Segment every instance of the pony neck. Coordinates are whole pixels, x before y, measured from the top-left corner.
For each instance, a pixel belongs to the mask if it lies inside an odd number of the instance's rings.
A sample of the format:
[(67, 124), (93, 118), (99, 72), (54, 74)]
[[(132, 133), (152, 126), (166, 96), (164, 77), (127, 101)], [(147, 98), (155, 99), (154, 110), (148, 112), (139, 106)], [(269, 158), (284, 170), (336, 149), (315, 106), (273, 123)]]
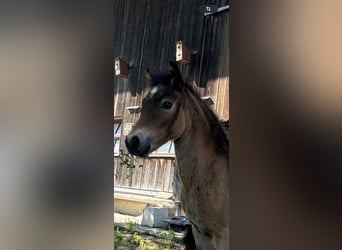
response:
[(183, 134), (175, 141), (176, 151), (178, 151), (178, 155), (182, 154), (180, 151), (187, 149), (193, 149), (191, 154), (199, 154), (192, 156), (199, 159), (203, 157), (202, 151), (206, 151), (215, 154), (227, 154), (226, 146), (227, 142), (226, 135), (223, 130), (220, 123), (213, 112), (193, 91), (187, 88), (184, 88), (182, 95), (184, 102), (183, 106), (185, 117), (184, 117), (186, 126)]
[[(213, 167), (225, 166), (227, 164), (217, 164), (217, 162), (226, 162), (227, 158), (227, 154), (222, 154), (218, 149), (220, 146), (214, 134), (222, 127), (217, 127), (218, 121), (211, 111), (204, 106), (205, 105), (200, 98), (188, 90), (182, 97), (184, 101), (183, 106), (186, 126), (183, 134), (179, 138), (174, 141), (175, 145), (175, 150), (177, 162), (177, 167), (182, 187), (186, 192), (193, 188), (194, 183), (199, 183), (201, 178), (205, 176), (212, 176), (215, 171), (213, 171)], [(225, 138), (218, 138), (221, 140)]]

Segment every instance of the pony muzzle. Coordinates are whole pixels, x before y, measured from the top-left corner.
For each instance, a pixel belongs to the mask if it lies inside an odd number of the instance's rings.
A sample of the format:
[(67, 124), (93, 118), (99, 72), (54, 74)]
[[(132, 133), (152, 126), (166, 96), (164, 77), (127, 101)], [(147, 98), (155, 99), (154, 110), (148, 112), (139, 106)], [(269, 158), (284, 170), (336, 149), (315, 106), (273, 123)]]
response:
[(142, 157), (146, 157), (149, 153), (151, 148), (151, 137), (146, 133), (140, 130), (138, 130), (126, 136), (125, 141), (126, 146), (129, 152), (134, 155)]

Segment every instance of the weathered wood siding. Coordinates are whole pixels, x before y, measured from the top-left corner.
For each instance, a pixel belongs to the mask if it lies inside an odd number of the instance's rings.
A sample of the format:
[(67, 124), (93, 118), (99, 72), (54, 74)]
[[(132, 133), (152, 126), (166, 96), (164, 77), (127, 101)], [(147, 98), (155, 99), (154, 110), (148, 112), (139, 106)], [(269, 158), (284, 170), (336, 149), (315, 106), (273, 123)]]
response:
[[(129, 106), (140, 106), (143, 97), (146, 93), (145, 71), (146, 67), (152, 71), (163, 71), (168, 69), (168, 61), (175, 60), (176, 46), (176, 41), (181, 40), (196, 54), (192, 56), (191, 63), (186, 65), (179, 64), (181, 70), (186, 81), (197, 87), (202, 96), (210, 96), (214, 102), (213, 108), (221, 120), (229, 120), (229, 43), (228, 39), (229, 25), (228, 20), (229, 10), (214, 15), (205, 17), (199, 10), (200, 6), (208, 3), (223, 6), (228, 5), (229, 0), (208, 1), (202, 0), (116, 0), (114, 3), (114, 57), (120, 57), (132, 66), (128, 78), (114, 77), (114, 117), (122, 117), (124, 124), (135, 123), (139, 117), (140, 113), (130, 114), (125, 108)], [(167, 178), (173, 174), (172, 160), (153, 158), (145, 162), (144, 169), (139, 169), (132, 176), (127, 178), (126, 170), (116, 164), (116, 173), (120, 175), (116, 180), (115, 184), (119, 186), (158, 190), (172, 190), (172, 182), (167, 184), (169, 188), (163, 186), (156, 176)], [(147, 179), (152, 182), (147, 184)]]
[(115, 157), (114, 170), (114, 186), (119, 187), (139, 189), (148, 190), (160, 191), (165, 192), (173, 192), (173, 181), (174, 171), (173, 169), (174, 159), (170, 158), (151, 158), (142, 160), (141, 163), (145, 166), (141, 168), (129, 169), (125, 166), (120, 164), (119, 159)]
[[(114, 77), (114, 93), (116, 93), (114, 104), (114, 115), (123, 115), (125, 106), (139, 105), (146, 85), (144, 79), (144, 72), (147, 67), (152, 71), (168, 70), (168, 60), (175, 60), (175, 41), (182, 40), (191, 49), (198, 54), (193, 55), (191, 64), (180, 66), (185, 78), (188, 82), (195, 82), (198, 86), (206, 88), (204, 95), (210, 95), (214, 101), (214, 108), (222, 119), (228, 120), (229, 110), (228, 85), (229, 79), (229, 46), (228, 35), (229, 29), (228, 16), (229, 12), (225, 11), (214, 15), (206, 17), (199, 11), (199, 7), (208, 1), (190, 0), (116, 0), (114, 4), (115, 13), (114, 20), (114, 55), (122, 58), (132, 66), (128, 79), (118, 77)], [(222, 0), (215, 2), (220, 6), (228, 5), (228, 0)]]

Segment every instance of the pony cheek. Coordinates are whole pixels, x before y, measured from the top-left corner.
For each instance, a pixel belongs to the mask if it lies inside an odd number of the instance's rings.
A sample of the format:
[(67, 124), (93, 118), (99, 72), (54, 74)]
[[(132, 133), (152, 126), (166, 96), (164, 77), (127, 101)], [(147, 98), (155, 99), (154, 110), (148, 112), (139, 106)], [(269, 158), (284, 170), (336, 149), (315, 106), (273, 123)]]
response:
[(170, 139), (172, 140), (176, 140), (177, 139), (183, 135), (186, 129), (187, 125), (187, 120), (186, 120), (184, 112), (181, 112), (181, 110), (177, 117), (174, 121), (171, 127), (170, 131), (171, 131), (170, 135)]
[(152, 152), (156, 150), (165, 143), (170, 140), (169, 135), (168, 137), (167, 132), (165, 133), (167, 136), (160, 138), (159, 138), (156, 140), (154, 140), (151, 146), (151, 148), (150, 152)]

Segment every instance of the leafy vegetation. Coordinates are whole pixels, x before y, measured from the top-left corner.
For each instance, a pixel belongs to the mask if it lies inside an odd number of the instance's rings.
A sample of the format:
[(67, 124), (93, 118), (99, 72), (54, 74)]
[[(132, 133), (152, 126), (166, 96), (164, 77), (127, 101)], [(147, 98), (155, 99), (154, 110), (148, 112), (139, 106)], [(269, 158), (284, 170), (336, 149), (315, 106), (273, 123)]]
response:
[(183, 247), (178, 243), (176, 243), (175, 237), (175, 233), (170, 230), (165, 233), (161, 233), (157, 236), (147, 235), (140, 233), (135, 230), (136, 223), (127, 223), (122, 226), (115, 226), (114, 241), (114, 250), (158, 250), (174, 250), (178, 249), (179, 250)]
[[(122, 149), (120, 149), (119, 154), (120, 163), (121, 165), (125, 165), (128, 168), (136, 168), (137, 166), (137, 161), (136, 157), (133, 155), (129, 153), (124, 152)], [(141, 164), (139, 165), (138, 166), (139, 168), (144, 166)]]
[(142, 164), (138, 164), (138, 160), (137, 160), (136, 156), (133, 155), (129, 153), (126, 153), (124, 150), (120, 149), (119, 154), (120, 164), (126, 166), (129, 170), (129, 174), (125, 177), (128, 178), (134, 173), (134, 168), (135, 170), (137, 166), (138, 167), (140, 168), (144, 166)]
[(125, 229), (129, 232), (133, 232), (133, 229), (136, 225), (136, 223), (130, 222), (128, 224), (127, 222), (124, 226)]

